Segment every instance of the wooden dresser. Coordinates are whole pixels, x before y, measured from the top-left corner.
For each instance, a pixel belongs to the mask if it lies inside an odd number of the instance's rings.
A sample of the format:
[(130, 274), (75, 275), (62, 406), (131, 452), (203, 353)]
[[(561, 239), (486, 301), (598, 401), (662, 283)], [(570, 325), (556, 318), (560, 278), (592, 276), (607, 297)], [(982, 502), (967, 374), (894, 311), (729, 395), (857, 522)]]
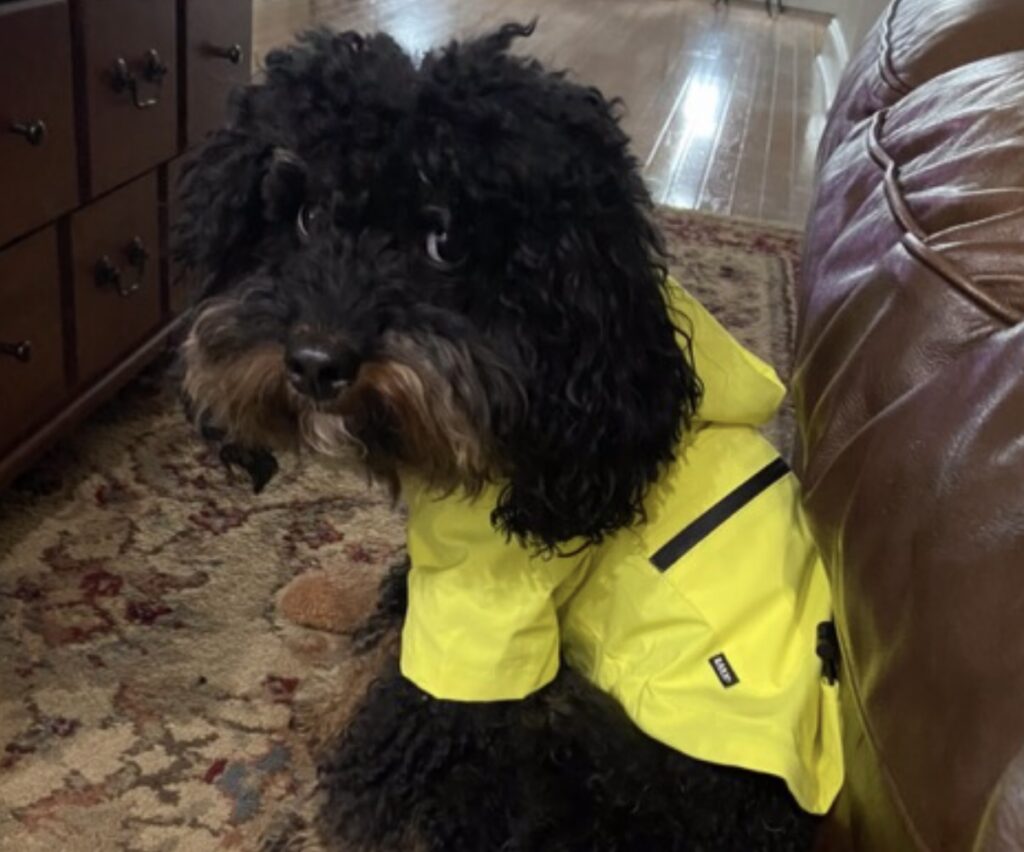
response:
[(252, 29), (251, 0), (0, 0), (0, 488), (130, 378), (163, 347), (188, 297), (168, 270), (168, 229), (174, 210), (167, 197), (176, 180), (184, 153), (222, 120), (228, 90), (249, 78)]

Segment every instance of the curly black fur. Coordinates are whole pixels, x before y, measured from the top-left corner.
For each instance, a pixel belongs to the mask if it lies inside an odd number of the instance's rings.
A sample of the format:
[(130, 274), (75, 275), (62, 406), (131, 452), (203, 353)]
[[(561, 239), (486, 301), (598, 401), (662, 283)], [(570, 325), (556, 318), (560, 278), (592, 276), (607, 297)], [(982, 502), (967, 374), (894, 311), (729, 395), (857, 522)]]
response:
[(377, 681), (331, 760), (321, 768), (321, 781), (327, 796), (320, 830), (360, 850), (408, 850), (411, 838), (429, 852), (792, 852), (810, 849), (814, 821), (798, 810), (781, 780), (692, 760), (644, 736), (612, 699), (566, 668), (554, 683), (523, 701), (471, 704), (434, 700), (395, 672)]
[(550, 545), (577, 536), (593, 540), (638, 520), (645, 491), (671, 456), (697, 400), (698, 388), (692, 369), (680, 352), (664, 307), (661, 241), (649, 218), (649, 199), (613, 105), (596, 90), (571, 84), (561, 75), (545, 73), (534, 60), (513, 58), (504, 52), (512, 39), (530, 30), (510, 25), (466, 50), (453, 46), (423, 63), (423, 97), (429, 118), (420, 121), (418, 137), (429, 141), (427, 164), (442, 184), (469, 188), (464, 203), (470, 221), (485, 223), (493, 216), (499, 226), (470, 240), (488, 247), (482, 275), (501, 284), (479, 308), (485, 326), (510, 339), (530, 397), (523, 421), (498, 424), (502, 449), (513, 464), (494, 519), (506, 530)]
[[(206, 323), (202, 344), (211, 360), (269, 341), (285, 347), (298, 330), (328, 327), (362, 363), (392, 357), (395, 340), (414, 336), (420, 351), (450, 378), (457, 406), (488, 454), (487, 476), (505, 484), (493, 518), (498, 528), (548, 549), (575, 538), (594, 541), (641, 518), (643, 495), (672, 455), (699, 399), (700, 387), (689, 359), (680, 350), (664, 302), (665, 275), (660, 238), (650, 219), (650, 202), (613, 105), (598, 93), (506, 51), (532, 28), (510, 24), (491, 36), (429, 54), (418, 69), (389, 37), (313, 32), (295, 47), (268, 54), (265, 80), (240, 91), (231, 125), (215, 134), (186, 175), (176, 250), (181, 261), (208, 274), (207, 295), (229, 294), (237, 305), (216, 324)], [(403, 460), (403, 437), (381, 409), (350, 417), (349, 426), (371, 454)], [(446, 262), (436, 263), (423, 249), (431, 231), (444, 230)]]
[[(215, 133), (187, 173), (176, 245), (181, 262), (206, 274), (206, 294), (187, 344), (197, 420), (222, 412), (222, 438), (269, 434), (280, 424), (307, 430), (313, 447), (349, 436), (364, 447), (376, 472), (404, 466), (471, 490), (489, 479), (503, 485), (493, 518), (496, 528), (544, 550), (574, 541), (594, 542), (641, 519), (644, 493), (670, 460), (697, 406), (702, 388), (665, 305), (666, 269), (649, 199), (612, 102), (508, 49), (532, 28), (511, 24), (482, 39), (448, 45), (415, 65), (390, 37), (316, 31), (267, 57), (265, 79), (239, 92), (230, 125)], [(644, 736), (612, 700), (566, 669), (553, 684), (521, 702), (459, 703), (434, 700), (393, 671), (377, 683), (323, 771), (323, 834), (373, 852), (427, 848), (431, 852), (605, 852), (690, 850), (794, 852), (808, 848), (813, 820), (799, 812), (779, 780), (690, 760)], [(300, 340), (330, 347), (352, 382), (337, 400), (310, 402), (289, 391), (284, 363)], [(354, 640), (365, 651), (394, 629), (405, 608), (404, 566), (397, 566), (385, 584), (381, 607)], [(254, 404), (295, 406), (284, 418), (262, 417)]]
[[(780, 779), (689, 759), (642, 734), (614, 700), (565, 667), (553, 684), (522, 701), (469, 704), (435, 700), (392, 670), (375, 683), (331, 758), (321, 766), (321, 785), (327, 797), (319, 831), (360, 851), (393, 852), (414, 848), (437, 852), (802, 852), (811, 848), (817, 819), (799, 810)], [(402, 622), (407, 602), (406, 581), (409, 562), (394, 564), (382, 582), (377, 609), (355, 634), (357, 653), (366, 653)]]
[(352, 635), (355, 652), (361, 654), (368, 652), (378, 645), (387, 633), (397, 629), (404, 617), (408, 606), (407, 577), (412, 565), (407, 558), (390, 567), (381, 582), (375, 611), (356, 630)]

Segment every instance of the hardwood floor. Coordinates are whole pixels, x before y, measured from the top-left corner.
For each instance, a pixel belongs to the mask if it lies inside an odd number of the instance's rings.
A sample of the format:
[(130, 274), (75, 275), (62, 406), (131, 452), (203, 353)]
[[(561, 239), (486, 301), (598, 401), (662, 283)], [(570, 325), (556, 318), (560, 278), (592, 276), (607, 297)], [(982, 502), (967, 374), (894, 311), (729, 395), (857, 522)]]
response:
[(714, 6), (710, 0), (255, 0), (254, 61), (275, 45), (288, 41), (294, 32), (315, 24), (362, 30), (385, 29), (416, 55), (451, 38), (479, 32), (508, 20), (540, 19), (537, 33), (521, 47), (553, 66), (571, 68), (577, 77), (623, 99), (627, 106), (625, 121), (656, 201), (676, 206), (802, 226), (809, 205), (814, 157), (824, 120), (825, 98), (815, 65), (828, 21), (824, 16), (788, 11), (779, 18), (769, 18), (762, 3), (731, 2)]

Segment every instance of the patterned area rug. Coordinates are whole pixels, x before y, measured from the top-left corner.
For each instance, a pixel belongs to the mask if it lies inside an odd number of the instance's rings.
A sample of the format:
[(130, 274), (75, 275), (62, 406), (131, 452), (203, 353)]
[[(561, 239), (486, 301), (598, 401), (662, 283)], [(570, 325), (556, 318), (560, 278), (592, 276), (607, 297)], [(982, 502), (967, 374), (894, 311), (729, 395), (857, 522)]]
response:
[[(307, 571), (327, 571), (341, 588), (364, 590), (402, 553), (403, 527), (388, 499), (357, 476), (310, 467), (286, 469), (259, 498), (234, 482), (186, 427), (166, 383), (154, 375), (135, 383), (16, 489), (0, 496), (0, 849), (15, 852), (169, 852), (173, 850), (256, 850), (274, 817), (300, 807), (315, 779), (302, 739), (293, 726), (296, 696), (348, 651), (346, 638), (289, 624), (277, 612), (274, 595), (293, 577)], [(739, 338), (788, 376), (793, 327), (793, 277), (799, 249), (799, 234), (676, 211), (662, 212), (676, 277), (710, 308)], [(788, 451), (793, 430), (786, 412), (770, 429), (772, 438)]]

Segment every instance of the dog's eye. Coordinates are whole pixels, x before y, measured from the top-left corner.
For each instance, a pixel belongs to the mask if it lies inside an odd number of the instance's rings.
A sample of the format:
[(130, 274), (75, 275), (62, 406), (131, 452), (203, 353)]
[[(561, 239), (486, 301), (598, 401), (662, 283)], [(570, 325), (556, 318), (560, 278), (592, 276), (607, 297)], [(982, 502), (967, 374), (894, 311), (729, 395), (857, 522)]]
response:
[(453, 250), (447, 231), (437, 229), (429, 231), (426, 237), (426, 252), (431, 262), (440, 269), (451, 269), (458, 265), (460, 259)]
[(302, 205), (299, 209), (296, 219), (296, 231), (298, 238), (303, 244), (307, 244), (310, 240), (312, 227), (317, 214), (317, 210), (306, 205)]
[(456, 268), (464, 259), (464, 253), (461, 249), (451, 230), (451, 214), (447, 209), (436, 207), (431, 207), (426, 209), (423, 221), (425, 229), (425, 251), (429, 260), (436, 268), (446, 271)]

